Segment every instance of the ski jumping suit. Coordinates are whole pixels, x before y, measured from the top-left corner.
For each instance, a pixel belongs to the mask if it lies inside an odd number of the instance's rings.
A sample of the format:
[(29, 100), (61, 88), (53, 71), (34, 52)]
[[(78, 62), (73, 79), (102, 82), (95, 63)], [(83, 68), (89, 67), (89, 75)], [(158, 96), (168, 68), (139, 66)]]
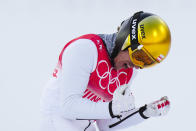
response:
[[(134, 125), (143, 121), (146, 119), (140, 112), (140, 109), (135, 109), (127, 112), (122, 115), (121, 119), (117, 118), (112, 118), (109, 111), (109, 103), (112, 99), (113, 94), (116, 88), (122, 85), (126, 84), (130, 85), (136, 73), (136, 70), (132, 68), (126, 69), (122, 69), (118, 71), (114, 69), (111, 62), (110, 57), (115, 42), (116, 34), (106, 35), (102, 34), (98, 35), (93, 34), (89, 34), (77, 38), (67, 43), (61, 52), (58, 63), (55, 69), (49, 82), (45, 86), (41, 100), (41, 110), (42, 116), (41, 131), (84, 131), (82, 130), (91, 131), (95, 131), (97, 128), (102, 131), (112, 131), (118, 129), (120, 129)], [(96, 129), (95, 127), (95, 120), (96, 121)]]

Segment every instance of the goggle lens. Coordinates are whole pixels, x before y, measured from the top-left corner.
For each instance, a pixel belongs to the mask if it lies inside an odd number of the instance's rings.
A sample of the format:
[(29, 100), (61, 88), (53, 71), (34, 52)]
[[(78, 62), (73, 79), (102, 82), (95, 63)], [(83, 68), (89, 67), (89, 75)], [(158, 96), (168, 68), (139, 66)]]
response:
[(132, 52), (131, 48), (129, 48), (129, 52), (131, 60), (132, 60), (133, 64), (139, 66), (141, 68), (150, 66), (154, 64), (155, 62), (155, 60), (148, 55), (147, 52), (144, 51), (144, 49), (139, 49), (141, 50), (136, 49), (136, 50)]

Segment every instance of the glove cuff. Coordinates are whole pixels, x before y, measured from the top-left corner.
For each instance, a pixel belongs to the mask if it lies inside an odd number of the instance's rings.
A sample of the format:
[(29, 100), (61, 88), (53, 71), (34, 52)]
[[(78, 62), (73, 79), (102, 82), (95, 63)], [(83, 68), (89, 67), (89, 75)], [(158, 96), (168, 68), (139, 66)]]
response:
[(113, 101), (109, 102), (109, 112), (111, 117), (113, 118), (117, 117), (118, 118), (122, 117), (119, 115), (114, 115), (112, 109), (112, 102)]
[(140, 116), (145, 119), (148, 119), (150, 117), (146, 117), (143, 113), (147, 108), (147, 105), (142, 106), (144, 107), (140, 107), (139, 112)]

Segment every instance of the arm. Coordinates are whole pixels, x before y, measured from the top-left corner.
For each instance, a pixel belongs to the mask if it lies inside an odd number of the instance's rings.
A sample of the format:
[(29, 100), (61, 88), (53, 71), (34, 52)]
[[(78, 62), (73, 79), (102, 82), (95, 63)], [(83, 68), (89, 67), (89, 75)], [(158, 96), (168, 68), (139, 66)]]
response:
[(96, 47), (92, 41), (84, 39), (76, 41), (69, 46), (67, 48), (64, 53), (62, 61), (62, 72), (59, 78), (60, 93), (61, 113), (65, 118), (74, 119), (107, 119), (111, 118), (109, 113), (108, 106), (109, 103), (105, 102), (100, 102), (96, 103), (91, 101), (87, 99), (82, 98), (84, 92), (87, 87), (90, 75), (90, 73), (94, 71), (97, 63), (97, 51)]
[(143, 106), (139, 108), (134, 109), (127, 112), (122, 113), (121, 117), (120, 118), (116, 118), (118, 117), (112, 119), (98, 120), (97, 121), (98, 128), (102, 131), (102, 130), (107, 131), (113, 131), (119, 129), (127, 128), (137, 124), (141, 123), (147, 119), (151, 117), (154, 117), (163, 116), (167, 114), (170, 108), (170, 103), (167, 97), (162, 97), (161, 99), (153, 102), (147, 105)]

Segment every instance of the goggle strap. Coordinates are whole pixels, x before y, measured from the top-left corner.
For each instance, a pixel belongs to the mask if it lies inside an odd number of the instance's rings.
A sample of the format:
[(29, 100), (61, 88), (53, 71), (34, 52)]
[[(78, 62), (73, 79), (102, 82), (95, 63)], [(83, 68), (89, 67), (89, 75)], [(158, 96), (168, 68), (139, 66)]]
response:
[(131, 20), (130, 33), (130, 37), (131, 47), (132, 51), (136, 49), (137, 49), (137, 48), (140, 44), (138, 42), (138, 24), (140, 21), (140, 14), (144, 12), (142, 11), (135, 13), (132, 18)]

